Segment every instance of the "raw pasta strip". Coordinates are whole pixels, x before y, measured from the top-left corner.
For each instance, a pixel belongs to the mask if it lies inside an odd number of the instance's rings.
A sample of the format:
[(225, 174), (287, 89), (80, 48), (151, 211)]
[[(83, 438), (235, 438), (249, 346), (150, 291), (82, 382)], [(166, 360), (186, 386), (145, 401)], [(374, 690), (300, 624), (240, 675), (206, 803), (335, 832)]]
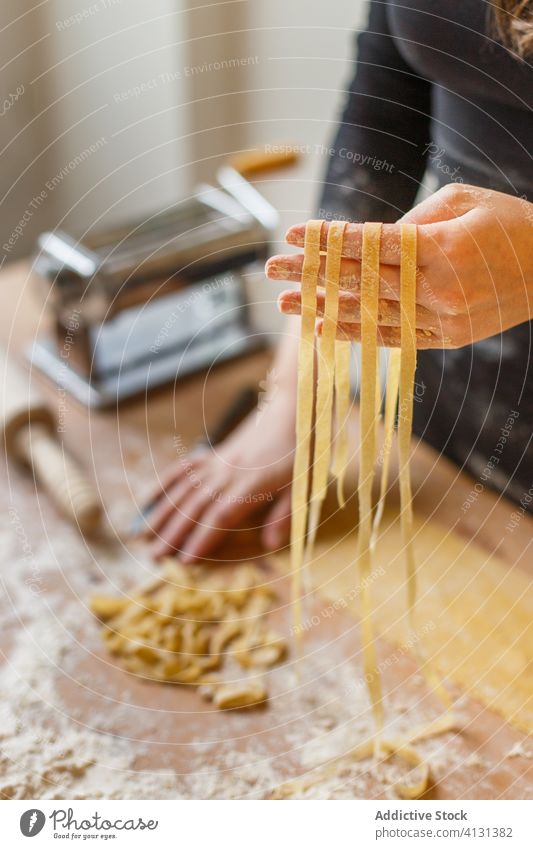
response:
[(307, 525), (308, 505), (309, 467), (312, 427), (314, 392), (314, 349), (316, 310), (316, 295), (320, 258), (320, 237), (322, 221), (307, 221), (304, 244), (304, 255), (301, 284), (301, 332), (299, 348), (296, 429), (296, 446), (292, 481), (291, 556), (292, 590), (294, 628), (298, 645), (301, 649), (301, 575)]
[(381, 419), (382, 398), (381, 389), (381, 352), (378, 346), (376, 356), (376, 380), (375, 403), (375, 428), (374, 451), (374, 467), (378, 458), (379, 438), (379, 427)]
[[(402, 535), (407, 558), (409, 619), (413, 623), (416, 598), (416, 576), (413, 546), (413, 523), (409, 469), (414, 379), (416, 364), (416, 226), (402, 224), (401, 265), (401, 349), (391, 351), (387, 380), (382, 479), (376, 522), (372, 523), (372, 487), (376, 457), (376, 425), (380, 415), (380, 407), (377, 334), (381, 224), (365, 223), (363, 230), (363, 247), (361, 269), (361, 354), (359, 508), (359, 525), (357, 558), (361, 588), (361, 627), (363, 662), (376, 730), (375, 736), (352, 750), (350, 757), (359, 760), (375, 756), (382, 760), (396, 755), (410, 766), (419, 768), (419, 777), (412, 782), (395, 784), (396, 793), (405, 798), (419, 798), (427, 789), (430, 775), (429, 766), (412, 746), (414, 742), (452, 729), (455, 722), (453, 714), (449, 712), (410, 735), (395, 739), (383, 739), (383, 699), (371, 615), (371, 605), (369, 592), (373, 537), (377, 533), (387, 489), (391, 446), (398, 396), (400, 401), (399, 436)], [(293, 519), (291, 531), (291, 562), (297, 636), (301, 633), (301, 569), (304, 556), (308, 514), (308, 471), (314, 403), (314, 328), (316, 316), (316, 293), (320, 251), (321, 222), (311, 221), (306, 228), (302, 277), (302, 326), (300, 347), (297, 413), (297, 444), (293, 481)], [(322, 353), (322, 373), (317, 391), (317, 423), (311, 504), (319, 510), (327, 483), (333, 380), (337, 397), (337, 415), (340, 425), (344, 425), (349, 404), (348, 348), (331, 345), (331, 331), (335, 329), (338, 310), (338, 279), (343, 230), (333, 227), (332, 243), (328, 240), (326, 304)], [(306, 789), (330, 774), (336, 760), (312, 780), (290, 782), (279, 788), (280, 795), (291, 795)], [(334, 468), (341, 482), (348, 455), (347, 435), (342, 427), (343, 438), (337, 447)], [(331, 374), (335, 360), (335, 377)]]
[[(407, 602), (409, 625), (414, 636), (416, 632), (415, 612), (417, 587), (416, 574), (416, 564), (413, 542), (413, 519), (411, 481), (409, 468), (412, 430), (414, 387), (417, 354), (416, 339), (416, 278), (417, 232), (416, 225), (405, 223), (401, 225), (401, 255), (400, 288), (401, 318), (400, 322), (401, 352), (399, 391), (398, 437), (400, 494), (401, 506), (401, 526), (407, 574)], [(415, 645), (415, 652), (426, 680), (447, 708), (451, 707), (452, 701), (446, 689), (426, 657), (421, 645)]]
[(343, 508), (345, 504), (344, 487), (344, 479), (349, 459), (349, 437), (347, 423), (351, 404), (350, 393), (350, 384), (351, 342), (337, 339), (335, 346), (335, 408), (337, 427), (334, 456), (332, 467), (332, 472), (337, 481), (337, 499), (340, 507)]
[(343, 239), (346, 223), (335, 221), (330, 224), (328, 231), (325, 273), (326, 288), (323, 327), (318, 360), (318, 372), (314, 442), (314, 452), (309, 527), (305, 560), (307, 564), (311, 558), (322, 505), (327, 489), (331, 452), (332, 426), (332, 412), (334, 392), (335, 352), (339, 299), (339, 285)]
[(398, 399), (400, 372), (401, 348), (390, 349), (387, 371), (387, 378), (385, 408), (383, 444), (381, 459), (381, 477), (379, 498), (374, 518), (371, 541), (371, 549), (374, 550), (376, 545), (380, 526), (384, 510), (388, 487), (390, 463)]
[(410, 624), (414, 631), (414, 614), (416, 599), (416, 566), (413, 545), (413, 522), (411, 485), (409, 464), (410, 460), (413, 408), (413, 396), (417, 354), (416, 343), (416, 263), (417, 235), (416, 224), (401, 224), (401, 254), (400, 287), (401, 318), (400, 322), (401, 346), (398, 434), (400, 495), (401, 501), (401, 523), (403, 542), (407, 571), (407, 601)]
[[(376, 399), (378, 379), (377, 368), (378, 356), (377, 341), (378, 319), (379, 269), (381, 225), (368, 223), (364, 225), (361, 275), (361, 355), (360, 432), (361, 446), (360, 455), (358, 559), (362, 606), (361, 623), (363, 666), (374, 718), (376, 733), (373, 743), (375, 757), (380, 757), (395, 754), (411, 765), (421, 769), (420, 779), (395, 786), (398, 794), (405, 798), (419, 798), (427, 789), (429, 781), (429, 767), (406, 740), (394, 741), (382, 739), (384, 719), (381, 681), (371, 618), (370, 582), (369, 578), (372, 562), (371, 538), (372, 526), (372, 486), (376, 455), (376, 423), (379, 413)], [(413, 581), (415, 563), (412, 545), (413, 528), (409, 466), (414, 378), (416, 363), (416, 338), (415, 334), (416, 306), (415, 300), (416, 282), (416, 227), (410, 225), (402, 236), (401, 293), (403, 333), (410, 329), (409, 346), (404, 356), (404, 337), (401, 338), (402, 345), (399, 382), (400, 401), (407, 413), (403, 421), (402, 443), (404, 464), (401, 470), (402, 523), (404, 519), (403, 507), (407, 505), (408, 524), (402, 525), (405, 542), (409, 544), (411, 559), (408, 563), (408, 579), (411, 578), (411, 596), (407, 595), (413, 620), (416, 585)], [(442, 722), (445, 727), (454, 720), (447, 716)], [(406, 302), (405, 314), (403, 307), (404, 298)], [(390, 392), (394, 396), (394, 385)]]
[(372, 526), (372, 487), (375, 464), (376, 398), (379, 273), (381, 224), (365, 223), (363, 229), (362, 261), (361, 266), (361, 378), (360, 401), (360, 460), (358, 489), (359, 519), (357, 561), (361, 595), (361, 634), (364, 671), (376, 727), (376, 751), (379, 751), (379, 742), (383, 726), (382, 688), (377, 666), (377, 656), (371, 617), (370, 589), (371, 555), (370, 543)]

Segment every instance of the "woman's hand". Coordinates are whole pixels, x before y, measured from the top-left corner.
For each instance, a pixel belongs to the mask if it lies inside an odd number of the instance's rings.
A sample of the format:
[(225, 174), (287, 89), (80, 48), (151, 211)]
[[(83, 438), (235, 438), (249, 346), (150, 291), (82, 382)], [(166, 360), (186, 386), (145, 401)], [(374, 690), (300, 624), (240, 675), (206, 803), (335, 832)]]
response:
[[(418, 224), (417, 335), (419, 348), (456, 348), (484, 339), (530, 319), (533, 315), (533, 204), (505, 194), (462, 184), (452, 184), (443, 188), (415, 207), (402, 220)], [(380, 320), (380, 344), (392, 347), (399, 346), (400, 304), (400, 225), (383, 224), (381, 255)], [(347, 224), (341, 273), (338, 338), (360, 340), (360, 288), (362, 224)], [(273, 256), (267, 263), (266, 272), (270, 279), (300, 282), (303, 255)], [(284, 314), (300, 313), (300, 291), (292, 290), (280, 294), (279, 307)], [(288, 244), (303, 247), (305, 225), (296, 225), (289, 229), (286, 237)], [(322, 249), (326, 249), (328, 224), (322, 227)], [(318, 292), (318, 312), (323, 313), (324, 292)], [(320, 282), (323, 286), (325, 261), (323, 257)]]
[(287, 544), (290, 524), (290, 485), (295, 438), (294, 433), (295, 402), (293, 390), (280, 379), (277, 383), (272, 380), (258, 408), (222, 443), (213, 448), (186, 454), (166, 473), (154, 495), (159, 501), (148, 516), (144, 536), (153, 541), (152, 554), (157, 559), (178, 551), (183, 562), (190, 563), (208, 556), (216, 550), (231, 531), (237, 531), (249, 525), (250, 515), (261, 512), (262, 542), (269, 551)]

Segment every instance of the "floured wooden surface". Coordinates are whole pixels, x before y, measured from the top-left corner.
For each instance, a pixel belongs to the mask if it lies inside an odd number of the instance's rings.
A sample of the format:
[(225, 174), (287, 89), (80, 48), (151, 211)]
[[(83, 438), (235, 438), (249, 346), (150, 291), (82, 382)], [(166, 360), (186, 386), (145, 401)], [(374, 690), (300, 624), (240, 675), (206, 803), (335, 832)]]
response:
[[(313, 777), (325, 764), (341, 756), (339, 767), (326, 781), (312, 782), (304, 795), (311, 798), (385, 798), (391, 783), (403, 777), (390, 766), (372, 777), (368, 763), (354, 763), (343, 756), (373, 732), (371, 716), (361, 672), (357, 624), (347, 612), (334, 612), (317, 596), (308, 610), (315, 624), (305, 635), (301, 682), (296, 678), (293, 655), (267, 675), (269, 703), (249, 713), (219, 710), (203, 700), (196, 688), (147, 682), (128, 674), (106, 652), (87, 600), (94, 593), (135, 586), (153, 572), (142, 546), (122, 547), (106, 541), (88, 547), (44, 509), (48, 524), (48, 537), (39, 526), (39, 507), (30, 505), (23, 519), (31, 535), (32, 575), (40, 580), (30, 592), (27, 582), (30, 566), (19, 546), (19, 531), (4, 518), (2, 532), (9, 568), (3, 568), (4, 643), (7, 661), (1, 673), (2, 722), (0, 794), (16, 798), (269, 798), (283, 781), (300, 776)], [(431, 756), (436, 798), (529, 798), (533, 789), (533, 744), (474, 700), (461, 698), (459, 706), (463, 732), (418, 744), (421, 754)], [(390, 662), (384, 674), (390, 732), (403, 732), (434, 717), (438, 707), (418, 675), (408, 653), (380, 641), (379, 657)], [(288, 582), (277, 574), (269, 557), (255, 562), (281, 601), (270, 619), (272, 627), (289, 637), (291, 628)], [(248, 559), (251, 540), (244, 535), (242, 543), (232, 545), (235, 561)], [(128, 512), (117, 499), (114, 507), (117, 517)]]
[[(263, 355), (213, 370), (206, 384), (202, 375), (170, 391), (153, 394), (147, 411), (142, 403), (128, 405), (110, 413), (90, 414), (67, 398), (65, 411), (66, 443), (96, 476), (106, 506), (108, 529), (99, 541), (88, 543), (58, 517), (43, 495), (37, 498), (32, 482), (14, 468), (1, 470), (6, 485), (0, 490), (0, 516), (2, 651), (0, 674), (0, 796), (21, 798), (265, 798), (284, 780), (314, 773), (324, 763), (348, 752), (373, 729), (361, 677), (357, 622), (349, 612), (334, 609), (317, 595), (307, 613), (319, 620), (304, 637), (304, 682), (297, 683), (292, 654), (267, 676), (269, 704), (248, 713), (219, 710), (204, 701), (195, 688), (138, 680), (109, 659), (100, 637), (100, 628), (89, 609), (90, 595), (118, 594), (158, 573), (143, 545), (128, 543), (125, 533), (135, 508), (152, 482), (154, 463), (160, 470), (175, 458), (177, 435), (188, 445), (219, 418), (222, 406), (242, 385), (262, 379), (267, 361)], [(436, 786), (431, 794), (438, 798), (531, 798), (533, 791), (533, 742), (473, 698), (460, 698), (463, 732), (420, 744), (421, 754), (431, 754)], [(432, 513), (465, 539), (476, 537), (488, 553), (498, 547), (507, 567), (528, 573), (533, 523), (526, 516), (512, 535), (502, 532), (514, 507), (485, 492), (462, 518), (459, 507), (472, 488), (472, 482), (428, 449), (417, 449), (413, 469), (416, 479), (415, 513)], [(407, 652), (380, 640), (379, 656), (389, 663), (384, 674), (389, 721), (400, 731), (434, 717), (438, 707), (428, 693)], [(316, 798), (382, 798), (393, 775), (371, 778), (367, 764), (347, 763), (331, 778), (306, 792)], [(275, 572), (273, 557), (256, 561), (281, 601), (271, 618), (273, 628), (289, 637), (291, 626), (287, 582)], [(236, 564), (251, 558), (254, 540), (246, 533), (235, 535), (219, 558)], [(33, 318), (27, 301), (22, 301), (15, 336), (21, 347), (31, 336)], [(4, 288), (17, 302), (24, 285), (24, 275), (14, 267)], [(6, 339), (13, 320), (7, 308), (0, 318), (0, 334)], [(41, 385), (53, 404), (62, 399), (45, 382)]]

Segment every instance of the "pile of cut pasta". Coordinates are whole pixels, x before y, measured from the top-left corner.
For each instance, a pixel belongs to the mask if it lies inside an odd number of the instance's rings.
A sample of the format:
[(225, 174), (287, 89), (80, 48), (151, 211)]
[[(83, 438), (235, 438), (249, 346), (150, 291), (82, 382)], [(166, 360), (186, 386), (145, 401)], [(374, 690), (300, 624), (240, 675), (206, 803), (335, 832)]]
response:
[[(374, 719), (375, 736), (350, 754), (359, 760), (373, 755), (376, 760), (396, 756), (418, 769), (418, 779), (395, 787), (402, 797), (417, 798), (426, 791), (430, 779), (428, 766), (413, 747), (414, 741), (452, 729), (454, 722), (448, 694), (420, 649), (416, 653), (422, 671), (445, 707), (445, 713), (430, 725), (414, 731), (409, 738), (392, 740), (384, 738), (384, 709), (370, 598), (372, 559), (387, 492), (391, 451), (397, 419), (402, 536), (406, 568), (406, 601), (410, 624), (413, 631), (416, 597), (416, 566), (413, 548), (413, 523), (411, 485), (409, 470), (416, 354), (416, 316), (417, 230), (415, 224), (401, 223), (400, 290), (400, 347), (389, 351), (381, 462), (380, 496), (375, 509), (371, 498), (377, 460), (381, 407), (378, 310), (380, 279), (380, 248), (382, 224), (369, 222), (363, 226), (360, 301), (361, 378), (360, 385), (360, 436), (358, 493), (359, 515), (357, 550), (354, 555), (361, 592), (361, 636), (363, 667)], [(310, 221), (306, 224), (301, 284), (301, 325), (296, 434), (297, 438), (292, 491), (291, 564), (295, 634), (301, 635), (302, 571), (310, 565), (330, 468), (336, 478), (339, 504), (344, 507), (343, 485), (350, 452), (346, 424), (350, 403), (350, 342), (337, 339), (341, 261), (346, 223), (333, 221), (327, 225), (327, 242), (323, 242), (324, 221)], [(315, 366), (317, 295), (321, 258), (325, 252), (325, 296), (322, 331)], [(301, 782), (280, 789), (280, 795), (289, 795), (302, 789)], [(334, 457), (331, 452), (334, 419), (337, 423)]]
[[(145, 586), (135, 590), (127, 597), (95, 596), (90, 600), (93, 613), (105, 623), (103, 638), (108, 649), (128, 671), (144, 678), (178, 684), (201, 685), (204, 694), (220, 709), (243, 708), (264, 702), (268, 694), (263, 680), (258, 675), (281, 660), (286, 652), (286, 644), (283, 638), (268, 627), (266, 616), (274, 597), (260, 572), (251, 565), (242, 565), (234, 574), (231, 583), (214, 569), (185, 567), (169, 559), (164, 564), (160, 575)], [(224, 668), (233, 665), (239, 673), (231, 683), (224, 680)]]

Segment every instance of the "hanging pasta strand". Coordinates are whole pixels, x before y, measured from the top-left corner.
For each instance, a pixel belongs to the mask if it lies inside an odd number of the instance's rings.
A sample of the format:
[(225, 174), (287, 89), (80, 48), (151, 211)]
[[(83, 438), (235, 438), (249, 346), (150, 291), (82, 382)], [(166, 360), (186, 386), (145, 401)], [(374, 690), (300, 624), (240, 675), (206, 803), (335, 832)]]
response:
[(401, 307), (400, 334), (401, 338), (401, 355), (400, 368), (398, 434), (400, 495), (401, 503), (401, 525), (407, 574), (407, 601), (410, 624), (414, 631), (414, 617), (416, 598), (416, 566), (413, 544), (413, 522), (410, 462), (414, 385), (417, 355), (416, 338), (416, 265), (417, 231), (415, 224), (401, 224), (401, 235), (400, 303)]
[(302, 646), (302, 622), (301, 577), (307, 527), (309, 480), (309, 468), (312, 428), (313, 424), (315, 337), (317, 283), (320, 263), (320, 238), (322, 221), (310, 220), (306, 224), (304, 247), (304, 258), (301, 283), (301, 330), (298, 359), (298, 376), (296, 426), (296, 442), (291, 495), (291, 555), (293, 622), (297, 645), (300, 655)]
[[(401, 349), (391, 349), (387, 372), (380, 492), (376, 513), (372, 519), (372, 489), (377, 453), (377, 426), (381, 413), (378, 335), (378, 312), (381, 224), (367, 222), (363, 227), (361, 270), (361, 335), (360, 458), (358, 488), (359, 518), (357, 560), (361, 597), (361, 638), (363, 665), (375, 726), (374, 736), (353, 749), (347, 757), (357, 760), (373, 756), (381, 761), (395, 755), (418, 770), (418, 777), (395, 785), (396, 793), (405, 798), (419, 798), (427, 789), (430, 778), (429, 764), (419, 755), (414, 745), (417, 741), (454, 729), (456, 721), (451, 711), (408, 735), (391, 740), (384, 737), (384, 714), (380, 671), (378, 666), (370, 594), (372, 558), (386, 499), (396, 412), (398, 407), (398, 439), (400, 470), (401, 524), (407, 571), (407, 604), (410, 627), (414, 629), (416, 597), (416, 567), (413, 545), (414, 530), (410, 473), (409, 469), (416, 360), (416, 264), (417, 232), (415, 224), (401, 224), (401, 299)], [(292, 494), (291, 559), (295, 633), (301, 641), (301, 593), (302, 565), (310, 560), (327, 484), (331, 450), (333, 393), (338, 429), (332, 469), (337, 478), (338, 503), (344, 504), (343, 482), (349, 455), (349, 446), (346, 422), (350, 405), (350, 343), (335, 341), (339, 303), (339, 289), (344, 223), (333, 222), (329, 225), (326, 262), (326, 293), (316, 396), (316, 420), (311, 491), (309, 496), (309, 471), (315, 399), (314, 388), (314, 347), (317, 281), (319, 272), (321, 221), (309, 221), (306, 227), (302, 276), (302, 316), (297, 403), (297, 435)], [(445, 705), (450, 706), (450, 697), (419, 648), (415, 647), (424, 674)], [(283, 796), (306, 790), (308, 781), (286, 783), (279, 791)], [(336, 766), (330, 763), (321, 773), (326, 777)], [(300, 655), (302, 642), (296, 639)]]
[(352, 347), (351, 341), (337, 340), (335, 344), (335, 415), (337, 426), (332, 472), (337, 482), (337, 502), (342, 509), (345, 505), (344, 481), (349, 459), (349, 447), (348, 418), (351, 405), (350, 390), (350, 370)]
[[(416, 225), (404, 222), (401, 226), (401, 254), (400, 287), (401, 318), (400, 322), (401, 354), (399, 392), (398, 435), (399, 469), (401, 512), (401, 526), (407, 578), (407, 605), (409, 626), (414, 636), (416, 632), (416, 606), (417, 586), (416, 563), (413, 540), (414, 536), (410, 466), (411, 443), (415, 378), (417, 355), (416, 330), (416, 314), (417, 230)], [(447, 709), (451, 708), (452, 702), (449, 694), (426, 655), (421, 644), (415, 644), (415, 652), (423, 673), (427, 681)]]
[(332, 426), (332, 416), (334, 392), (335, 353), (339, 300), (339, 283), (345, 222), (335, 222), (329, 225), (327, 241), (327, 250), (325, 272), (325, 300), (323, 324), (318, 361), (318, 377), (317, 382), (313, 469), (308, 530), (304, 569), (310, 563), (312, 556), (323, 502), (327, 489), (331, 455)]
[[(363, 229), (363, 242), (361, 276), (361, 344), (362, 348), (360, 414), (360, 449), (358, 561), (361, 592), (363, 665), (373, 712), (376, 735), (373, 742), (374, 756), (378, 758), (395, 754), (410, 765), (419, 767), (420, 773), (418, 780), (396, 784), (396, 791), (404, 798), (420, 798), (429, 784), (429, 765), (421, 758), (408, 739), (383, 740), (384, 720), (382, 690), (372, 623), (368, 580), (372, 564), (372, 508), (371, 495), (375, 458), (375, 429), (378, 416), (376, 395), (378, 379), (376, 372), (379, 274), (380, 226), (366, 223)], [(416, 266), (417, 232), (415, 224), (404, 224), (401, 228), (401, 352), (392, 351), (388, 374), (385, 418), (384, 471), (382, 475), (380, 497), (382, 513), (386, 494), (392, 437), (397, 400), (399, 404), (399, 435), (401, 510), (402, 533), (406, 555), (408, 590), (408, 616), (413, 628), (416, 599), (416, 565), (413, 546), (413, 521), (411, 483), (409, 470), (416, 361)], [(419, 731), (419, 739), (452, 729), (457, 721), (449, 709), (442, 717)], [(428, 662), (424, 661), (424, 672), (429, 682), (446, 706), (450, 706), (449, 695)], [(381, 517), (377, 514), (374, 529), (376, 535)]]
[(384, 426), (383, 443), (381, 459), (381, 471), (380, 492), (373, 523), (371, 542), (371, 548), (374, 552), (384, 511), (389, 480), (390, 460), (393, 441), (399, 389), (401, 352), (400, 348), (390, 349), (387, 370)]
[(374, 462), (377, 462), (379, 443), (379, 427), (381, 420), (382, 401), (381, 382), (381, 351), (378, 345), (376, 356), (376, 381), (375, 404), (375, 453)]
[(377, 655), (372, 622), (369, 580), (371, 569), (372, 487), (375, 465), (376, 426), (377, 359), (378, 306), (381, 224), (365, 223), (363, 229), (361, 276), (361, 378), (360, 401), (360, 460), (358, 489), (359, 521), (357, 558), (362, 610), (361, 629), (363, 668), (370, 698), (376, 729), (375, 747), (378, 754), (383, 726), (382, 688), (377, 665)]

